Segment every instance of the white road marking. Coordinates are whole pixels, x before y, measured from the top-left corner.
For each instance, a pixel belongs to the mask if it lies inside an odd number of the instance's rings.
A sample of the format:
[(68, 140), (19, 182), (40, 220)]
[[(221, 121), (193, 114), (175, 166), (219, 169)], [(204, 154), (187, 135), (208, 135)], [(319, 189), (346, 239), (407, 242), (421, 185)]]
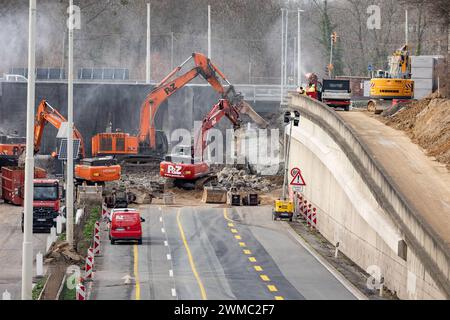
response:
[(176, 289), (172, 289), (171, 292), (172, 290), (172, 296), (175, 297), (177, 296)]
[(165, 229), (163, 228), (161, 228), (162, 233), (165, 233)]
[(303, 247), (321, 264), (342, 284), (345, 288), (359, 300), (368, 300), (368, 297), (366, 296), (348, 280), (336, 269), (316, 252), (314, 248), (304, 241), (302, 237), (295, 232), (290, 225), (285, 222), (282, 222), (284, 226), (290, 235)]
[(164, 246), (168, 246), (168, 241), (164, 241)]
[(163, 222), (163, 220), (161, 216), (159, 219), (160, 222)]
[(169, 254), (167, 254), (167, 260), (171, 260), (171, 255)]
[(169, 276), (172, 277), (174, 276), (173, 270), (169, 270)]

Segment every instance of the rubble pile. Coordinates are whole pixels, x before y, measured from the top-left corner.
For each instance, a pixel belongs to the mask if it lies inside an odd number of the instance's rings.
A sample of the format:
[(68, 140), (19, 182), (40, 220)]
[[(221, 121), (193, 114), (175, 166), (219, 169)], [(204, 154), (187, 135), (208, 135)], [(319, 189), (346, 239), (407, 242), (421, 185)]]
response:
[(255, 191), (268, 192), (272, 190), (277, 189), (279, 186), (268, 179), (257, 175), (250, 175), (244, 170), (239, 170), (235, 168), (225, 168), (217, 174), (218, 187), (219, 186), (229, 189), (234, 187), (239, 191)]
[(126, 190), (127, 193), (132, 194), (134, 199), (133, 202), (137, 204), (148, 204), (152, 202), (152, 198), (157, 198), (161, 197), (164, 192), (165, 179), (159, 176), (153, 174), (149, 174), (144, 171), (143, 172), (129, 173), (123, 174), (120, 181), (112, 182), (108, 184), (108, 189), (111, 190), (115, 189), (118, 190)]
[(48, 252), (45, 256), (45, 263), (48, 264), (56, 262), (64, 262), (68, 264), (77, 264), (84, 261), (84, 257), (80, 255), (70, 246), (68, 242), (65, 241), (53, 243)]

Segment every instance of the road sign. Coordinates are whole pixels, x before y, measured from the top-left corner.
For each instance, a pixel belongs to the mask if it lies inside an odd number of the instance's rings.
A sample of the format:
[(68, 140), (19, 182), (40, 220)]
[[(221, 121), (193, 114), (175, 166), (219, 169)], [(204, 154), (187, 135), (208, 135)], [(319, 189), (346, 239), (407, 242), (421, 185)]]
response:
[(291, 175), (293, 178), (290, 184), (292, 186), (306, 186), (306, 183), (301, 173), (301, 170), (298, 168), (293, 168), (291, 171)]
[(368, 67), (368, 71), (372, 71), (373, 70), (373, 66), (369, 64)]
[(299, 193), (303, 193), (303, 191), (304, 187), (302, 186), (291, 186), (292, 190), (293, 191)]

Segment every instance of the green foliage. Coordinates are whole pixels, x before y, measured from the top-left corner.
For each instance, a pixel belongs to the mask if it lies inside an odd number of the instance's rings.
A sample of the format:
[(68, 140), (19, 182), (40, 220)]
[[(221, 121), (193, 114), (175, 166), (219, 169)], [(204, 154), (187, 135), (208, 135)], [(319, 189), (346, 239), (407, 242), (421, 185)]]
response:
[(89, 240), (93, 239), (94, 233), (95, 223), (100, 220), (101, 214), (101, 208), (99, 207), (95, 207), (90, 211), (89, 216), (84, 226), (83, 233), (84, 238), (85, 240)]
[(67, 286), (64, 286), (64, 287), (61, 294), (60, 299), (61, 300), (65, 300), (67, 301), (72, 300), (76, 300), (76, 289), (68, 289)]
[(42, 278), (37, 282), (32, 291), (32, 299), (37, 301), (41, 293), (44, 288), (45, 284), (47, 280), (47, 278), (46, 276)]

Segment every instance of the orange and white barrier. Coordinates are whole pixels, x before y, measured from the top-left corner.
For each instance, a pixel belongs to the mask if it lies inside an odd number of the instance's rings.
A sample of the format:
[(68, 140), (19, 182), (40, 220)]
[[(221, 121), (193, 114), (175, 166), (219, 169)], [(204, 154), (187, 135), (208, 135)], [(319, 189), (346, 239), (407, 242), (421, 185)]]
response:
[(100, 235), (98, 234), (97, 233), (94, 237), (94, 249), (93, 247), (94, 256), (96, 256), (100, 255)]
[(109, 216), (109, 212), (108, 211), (107, 206), (104, 202), (102, 205), (102, 219), (104, 220), (108, 220)]
[(76, 287), (76, 300), (79, 301), (85, 301), (86, 299), (86, 287), (81, 283), (79, 283)]
[(94, 252), (92, 248), (89, 248), (88, 250), (88, 254), (86, 258), (85, 271), (85, 279), (92, 279), (92, 275), (94, 266)]
[(95, 224), (94, 229), (94, 245), (93, 250), (94, 256), (98, 256), (100, 253), (100, 223), (98, 220)]
[(312, 212), (311, 219), (311, 227), (315, 229), (317, 228), (317, 209), (315, 208), (314, 207)]

